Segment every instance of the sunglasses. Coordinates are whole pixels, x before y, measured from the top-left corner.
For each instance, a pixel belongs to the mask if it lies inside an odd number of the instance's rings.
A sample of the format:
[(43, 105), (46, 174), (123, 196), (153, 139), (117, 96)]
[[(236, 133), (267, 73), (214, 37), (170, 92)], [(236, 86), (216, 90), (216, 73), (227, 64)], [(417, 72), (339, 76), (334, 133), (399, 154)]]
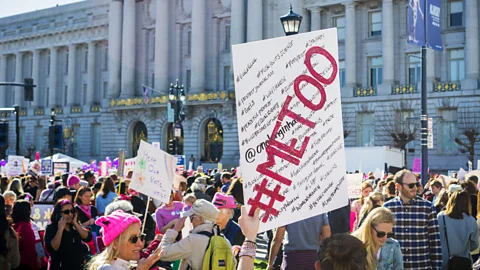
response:
[(375, 231), (376, 232), (376, 236), (379, 238), (383, 238), (383, 237), (387, 236), (387, 238), (392, 238), (396, 235), (395, 234), (394, 232), (387, 233), (382, 231), (378, 231), (375, 227), (372, 226), (372, 227)]
[(62, 211), (60, 212), (66, 215), (73, 214), (75, 214), (75, 210), (73, 209), (69, 210), (71, 209)]
[(409, 189), (413, 189), (416, 185), (416, 187), (420, 187), (421, 184), (418, 182), (414, 183), (409, 183), (411, 184), (402, 183), (400, 184), (408, 186)]
[(143, 242), (145, 240), (146, 234), (139, 234), (141, 235), (136, 235), (129, 238), (129, 240), (132, 244), (136, 244), (138, 241), (139, 240)]

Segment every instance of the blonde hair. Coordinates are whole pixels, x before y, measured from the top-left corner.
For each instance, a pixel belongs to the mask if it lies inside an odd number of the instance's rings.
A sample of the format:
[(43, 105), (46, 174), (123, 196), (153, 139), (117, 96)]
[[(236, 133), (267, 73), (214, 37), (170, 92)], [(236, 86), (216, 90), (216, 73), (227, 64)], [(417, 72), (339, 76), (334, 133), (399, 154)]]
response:
[(132, 232), (134, 228), (132, 223), (128, 228), (123, 231), (120, 235), (116, 237), (114, 241), (108, 246), (107, 246), (105, 250), (92, 258), (88, 264), (86, 269), (91, 270), (96, 270), (100, 267), (106, 264), (111, 264), (115, 259), (118, 255), (120, 250), (124, 247), (125, 243), (128, 241), (131, 234), (138, 234), (138, 232)]
[(195, 195), (191, 193), (188, 194), (183, 197), (183, 202), (189, 202), (193, 204), (194, 202), (195, 204), (196, 199)]
[(9, 191), (5, 191), (3, 194), (4, 199), (6, 200), (12, 197), (14, 198), (14, 200), (15, 202), (17, 198), (17, 194), (16, 196), (15, 192), (8, 190)]
[(377, 266), (376, 249), (372, 233), (372, 227), (377, 226), (382, 223), (395, 224), (394, 214), (388, 209), (383, 207), (378, 207), (371, 212), (367, 217), (365, 221), (358, 230), (353, 233), (352, 234), (363, 242), (367, 251), (367, 261), (366, 265), (368, 270), (375, 270)]
[(360, 213), (360, 217), (362, 217), (366, 214), (367, 214), (374, 209), (375, 206), (382, 206), (377, 204), (381, 201), (385, 201), (384, 196), (381, 192), (376, 191), (378, 192), (372, 192), (368, 197), (364, 199), (364, 203), (361, 209)]

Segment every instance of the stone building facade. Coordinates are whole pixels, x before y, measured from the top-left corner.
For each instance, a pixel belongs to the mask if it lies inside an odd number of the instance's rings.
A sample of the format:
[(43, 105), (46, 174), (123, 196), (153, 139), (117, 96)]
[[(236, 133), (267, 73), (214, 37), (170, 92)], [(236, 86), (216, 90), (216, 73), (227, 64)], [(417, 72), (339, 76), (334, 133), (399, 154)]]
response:
[[(102, 160), (107, 156), (116, 156), (118, 149), (127, 149), (127, 156), (134, 156), (140, 139), (160, 143), (162, 149), (167, 149), (168, 141), (173, 138), (173, 128), (167, 113), (169, 85), (177, 79), (184, 85), (186, 96), (179, 149), (188, 159), (193, 154), (197, 164), (222, 162), (226, 166), (237, 166), (240, 158), (239, 152), (231, 54), (231, 45), (284, 36), (279, 17), (287, 13), (289, 4), (303, 17), (301, 32), (337, 27), (339, 43), (339, 60), (346, 146), (400, 145), (403, 137), (415, 139), (406, 145), (409, 168), (414, 157), (420, 157), (419, 129), (420, 103), (420, 48), (407, 44), (407, 0), (344, 1), (332, 0), (90, 0), (0, 19), (0, 81), (21, 81), (27, 77), (34, 78), (36, 85), (34, 102), (23, 102), (23, 89), (16, 87), (0, 87), (0, 107), (21, 106), (20, 120), (21, 154), (40, 150), (43, 156), (48, 154), (48, 128), (51, 108), (55, 110), (57, 119), (63, 120), (65, 142), (63, 152), (84, 160)], [(465, 165), (468, 154), (453, 140), (467, 141), (461, 133), (471, 126), (480, 131), (479, 48), (479, 5), (477, 0), (443, 0), (441, 19), (444, 52), (428, 51), (427, 75), (428, 85), (428, 113), (432, 118), (433, 148), (429, 151), (431, 171), (455, 169)], [(2, 119), (10, 124), (7, 154), (15, 154), (15, 132), (13, 115), (4, 112)], [(143, 85), (150, 87), (148, 103), (143, 99)]]

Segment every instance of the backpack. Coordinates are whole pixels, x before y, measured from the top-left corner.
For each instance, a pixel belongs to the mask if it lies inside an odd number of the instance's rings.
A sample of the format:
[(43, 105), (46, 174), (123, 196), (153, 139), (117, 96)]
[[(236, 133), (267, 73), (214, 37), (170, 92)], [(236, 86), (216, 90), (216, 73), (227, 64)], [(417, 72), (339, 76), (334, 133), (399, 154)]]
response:
[(205, 253), (203, 261), (202, 270), (235, 270), (235, 265), (230, 245), (227, 239), (221, 233), (218, 225), (214, 225), (213, 232), (199, 232), (198, 234), (204, 235), (210, 238)]

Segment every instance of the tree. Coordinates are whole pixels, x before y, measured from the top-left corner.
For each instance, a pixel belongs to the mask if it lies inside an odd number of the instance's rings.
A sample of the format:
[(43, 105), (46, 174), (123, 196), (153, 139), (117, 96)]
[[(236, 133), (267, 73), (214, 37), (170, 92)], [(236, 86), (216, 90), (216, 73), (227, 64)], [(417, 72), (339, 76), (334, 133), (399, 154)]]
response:
[(344, 139), (346, 139), (352, 131), (355, 125), (354, 126), (354, 121), (352, 120), (351, 113), (349, 113), (347, 108), (342, 108), (343, 129)]
[(377, 113), (379, 120), (379, 125), (378, 125), (383, 132), (386, 141), (392, 146), (400, 149), (404, 151), (404, 164), (407, 165), (407, 145), (411, 142), (415, 140), (419, 126), (419, 118), (414, 116), (415, 103), (410, 100), (405, 100), (401, 100), (390, 103), (384, 103), (381, 110)]
[(469, 107), (463, 106), (459, 107), (458, 112), (458, 132), (453, 133), (452, 136), (455, 142), (461, 147), (460, 152), (464, 153), (468, 153), (468, 160), (474, 164), (475, 156), (475, 144), (480, 141), (480, 103), (476, 103)]

